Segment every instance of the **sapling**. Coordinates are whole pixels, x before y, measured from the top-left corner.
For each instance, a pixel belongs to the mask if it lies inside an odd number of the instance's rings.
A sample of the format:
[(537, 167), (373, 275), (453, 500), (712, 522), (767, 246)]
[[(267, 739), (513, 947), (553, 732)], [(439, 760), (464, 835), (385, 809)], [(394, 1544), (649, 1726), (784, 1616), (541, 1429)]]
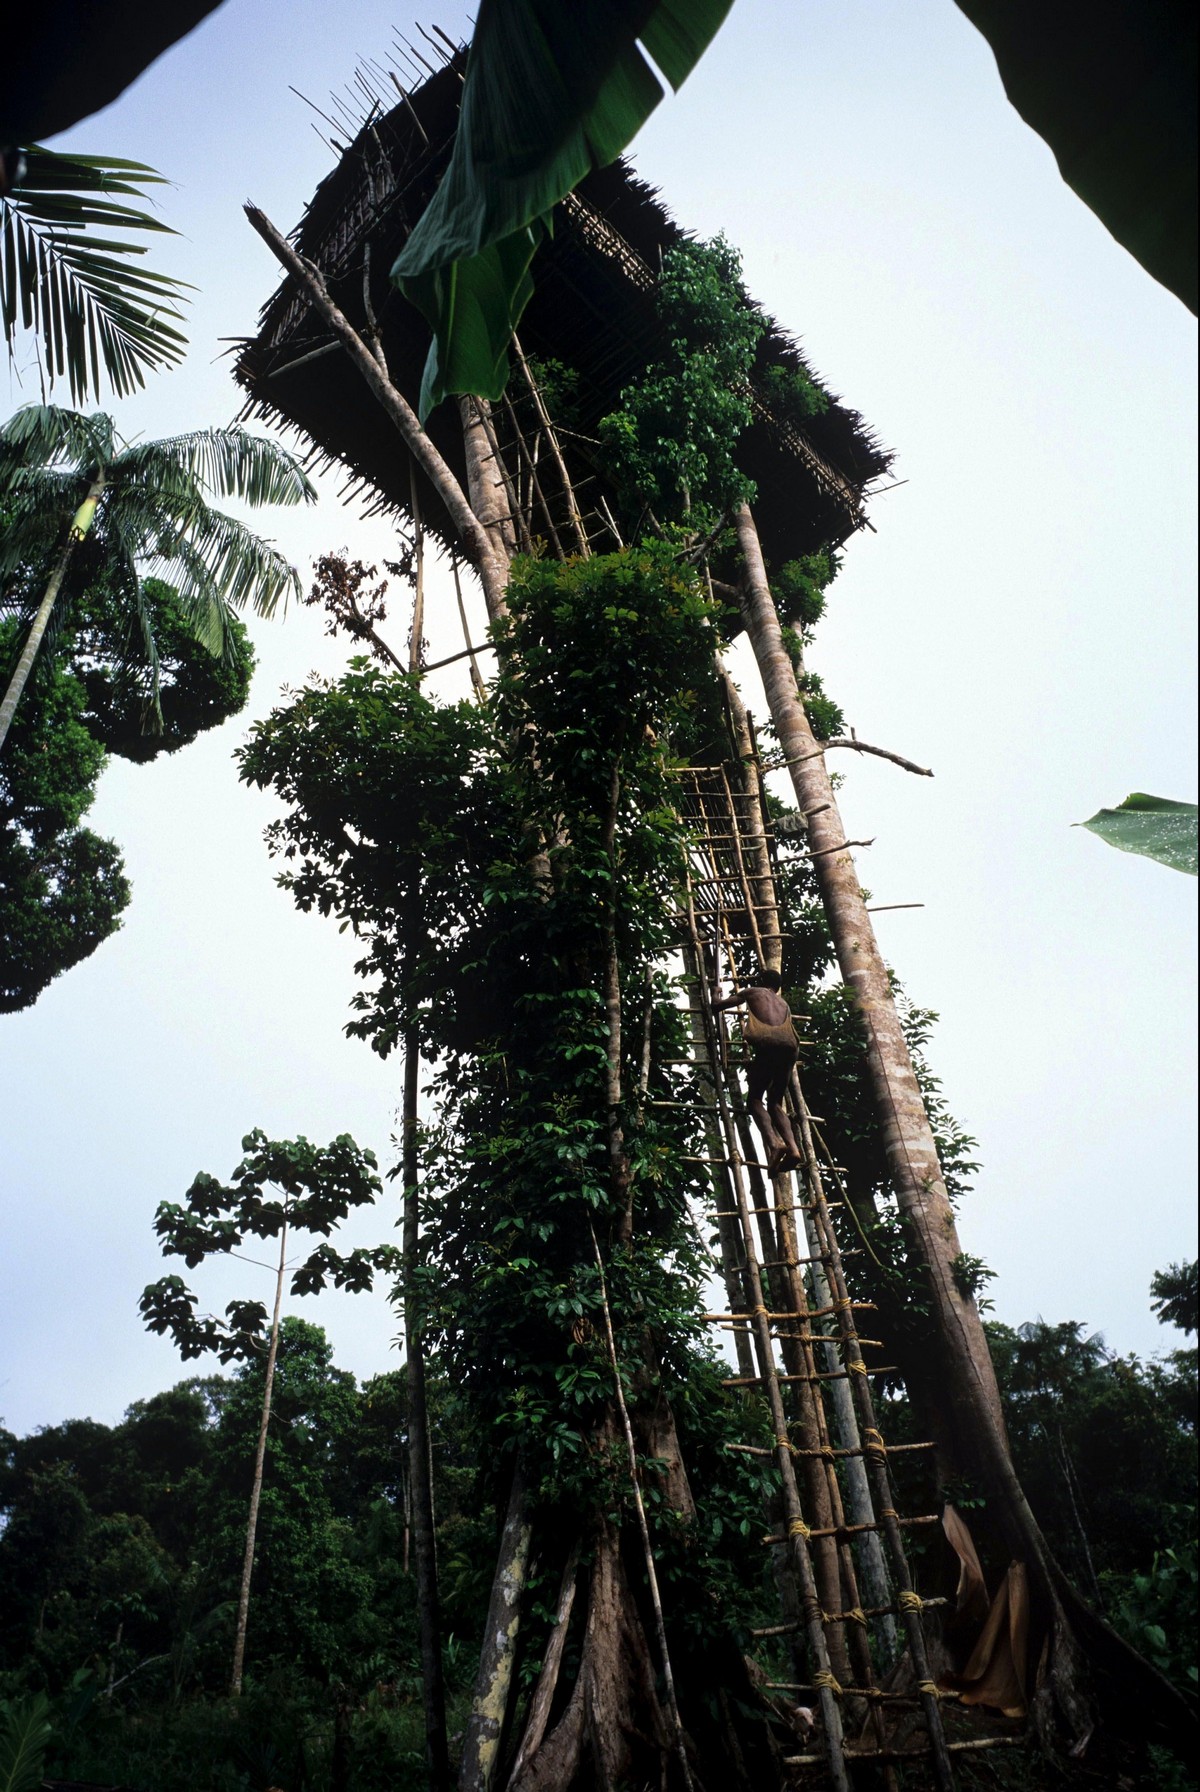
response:
[(227, 1186), (206, 1171), (198, 1173), (181, 1204), (163, 1201), (153, 1222), (165, 1255), (182, 1257), (190, 1269), (217, 1254), (238, 1254), (246, 1237), (279, 1239), (273, 1310), (269, 1326), (263, 1302), (231, 1301), (223, 1319), (197, 1313), (197, 1297), (176, 1274), (145, 1287), (139, 1305), (148, 1329), (172, 1337), (185, 1361), (213, 1350), (224, 1363), (265, 1355), (264, 1395), (256, 1450), (237, 1614), (230, 1692), (236, 1698), (242, 1686), (250, 1589), (285, 1280), (290, 1268), (292, 1295), (318, 1294), (327, 1282), (354, 1292), (371, 1289), (375, 1272), (396, 1269), (401, 1255), (393, 1246), (360, 1247), (344, 1255), (322, 1241), (301, 1261), (287, 1259), (289, 1236), (301, 1232), (327, 1239), (352, 1208), (373, 1203), (381, 1189), (375, 1156), (344, 1133), (322, 1148), (301, 1137), (287, 1142), (271, 1141), (257, 1128), (242, 1140), (243, 1157)]

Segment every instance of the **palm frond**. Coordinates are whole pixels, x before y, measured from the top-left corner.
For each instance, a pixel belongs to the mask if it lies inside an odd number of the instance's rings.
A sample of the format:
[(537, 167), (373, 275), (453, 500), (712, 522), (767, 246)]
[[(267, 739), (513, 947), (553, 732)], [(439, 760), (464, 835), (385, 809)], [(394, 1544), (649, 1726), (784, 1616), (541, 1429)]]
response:
[(26, 151), (26, 171), (20, 184), (0, 200), (0, 314), (10, 355), (21, 328), (40, 335), (42, 363), (49, 382), (65, 376), (76, 403), (101, 390), (102, 373), (119, 397), (143, 385), (146, 371), (179, 363), (187, 342), (177, 327), (185, 284), (136, 263), (146, 253), (144, 244), (106, 233), (131, 231), (176, 234), (159, 220), (108, 195), (143, 197), (143, 188), (163, 178), (140, 164), (109, 158), (63, 157), (35, 146)]
[(99, 411), (88, 415), (60, 406), (32, 404), (21, 407), (0, 426), (0, 492), (7, 491), (11, 482), (28, 470), (63, 463), (82, 470), (106, 465), (114, 459), (117, 440), (112, 418)]
[(249, 604), (259, 616), (270, 617), (282, 599), (292, 595), (299, 599), (302, 589), (299, 573), (283, 554), (235, 518), (208, 508), (194, 519), (186, 541), (224, 603), (238, 610)]
[(110, 529), (115, 519), (125, 542), (146, 576), (164, 577), (178, 588), (182, 608), (199, 640), (217, 654), (225, 648), (225, 618), (230, 610), (251, 606), (259, 616), (272, 616), (282, 598), (301, 595), (300, 575), (281, 553), (238, 520), (198, 502), (186, 507), (142, 502), (126, 505), (124, 492), (115, 494), (107, 518)]
[(297, 457), (280, 444), (268, 438), (253, 435), (236, 424), (228, 428), (199, 430), (131, 447), (120, 456), (118, 471), (136, 473), (155, 485), (167, 482), (171, 469), (178, 469), (197, 480), (213, 495), (239, 498), (253, 507), (269, 504), (293, 505), (315, 501), (317, 493)]
[(42, 1781), (46, 1750), (53, 1735), (52, 1725), (49, 1721), (50, 1706), (45, 1694), (40, 1692), (33, 1695), (4, 1702), (0, 1707), (0, 1789), (4, 1792), (34, 1792)]
[(197, 641), (216, 658), (227, 654), (229, 646), (229, 606), (203, 555), (189, 539), (180, 537), (169, 557), (163, 556), (158, 565), (162, 571), (169, 570), (182, 614)]
[(79, 474), (40, 469), (26, 469), (21, 479), (10, 486), (4, 495), (4, 526), (0, 533), (0, 579), (36, 568), (40, 570), (63, 537), (66, 525), (83, 495)]

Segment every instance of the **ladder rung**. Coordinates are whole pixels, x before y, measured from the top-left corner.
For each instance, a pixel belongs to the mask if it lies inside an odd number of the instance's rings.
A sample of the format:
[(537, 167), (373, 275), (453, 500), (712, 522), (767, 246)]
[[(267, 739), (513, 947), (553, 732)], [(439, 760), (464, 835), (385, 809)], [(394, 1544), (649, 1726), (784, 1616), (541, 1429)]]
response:
[[(775, 841), (776, 835), (772, 832), (765, 832), (759, 830), (713, 833), (706, 830), (698, 830), (700, 836), (696, 845), (706, 845), (729, 841)], [(701, 820), (701, 817), (685, 816), (680, 817), (685, 821)]]
[[(832, 1371), (817, 1372), (811, 1375), (805, 1374), (778, 1374), (775, 1379), (780, 1383), (813, 1383), (837, 1380), (848, 1380), (850, 1371), (843, 1369)], [(724, 1378), (721, 1386), (731, 1387), (751, 1385), (761, 1385), (762, 1377), (758, 1375)], [(867, 1371), (870, 1375), (899, 1373), (899, 1368), (896, 1364), (871, 1368)]]
[[(844, 1747), (842, 1753), (846, 1762), (884, 1762), (896, 1760), (927, 1758), (932, 1751), (927, 1747), (873, 1749), (858, 1747)], [(994, 1748), (1025, 1746), (1026, 1738), (1022, 1736), (998, 1736), (958, 1741), (946, 1741), (943, 1745), (948, 1753), (957, 1754), (980, 1752)], [(810, 1753), (783, 1758), (784, 1765), (828, 1765), (828, 1757), (824, 1754)]]
[[(718, 937), (700, 940), (702, 944), (754, 943), (755, 939), (762, 940), (776, 939), (787, 940), (799, 937), (790, 932), (781, 932), (773, 930), (759, 930), (758, 935), (747, 933), (723, 933)], [(687, 921), (691, 917), (682, 913), (672, 913), (666, 918), (678, 921)]]
[[(768, 1321), (789, 1320), (800, 1320), (806, 1322), (830, 1316), (839, 1311), (852, 1310), (876, 1310), (876, 1303), (867, 1301), (850, 1301), (847, 1306), (832, 1305), (803, 1312), (788, 1311), (784, 1312), (767, 1311), (764, 1316)], [(701, 1315), (707, 1321), (745, 1319), (753, 1317), (752, 1313), (712, 1312)]]
[[(879, 1520), (866, 1523), (861, 1523), (810, 1529), (807, 1534), (809, 1538), (839, 1537), (877, 1531), (883, 1528)], [(940, 1515), (933, 1514), (910, 1517), (898, 1517), (897, 1522), (901, 1528), (909, 1528), (940, 1523)], [(788, 1534), (769, 1534), (761, 1538), (763, 1546), (780, 1546), (788, 1541)]]
[[(883, 1341), (870, 1339), (853, 1334), (846, 1338), (840, 1333), (826, 1334), (796, 1331), (775, 1331), (776, 1340), (782, 1342), (800, 1342), (824, 1345), (842, 1346), (852, 1341), (861, 1347), (884, 1348)], [(746, 1335), (755, 1335), (755, 1328), (746, 1323), (719, 1321), (719, 1328)], [(881, 1372), (868, 1367), (865, 1372), (872, 1374)]]
[[(807, 1448), (791, 1445), (790, 1452), (795, 1457), (830, 1460), (861, 1457), (867, 1454), (880, 1454), (880, 1446), (872, 1448), (862, 1446), (842, 1448), (827, 1447)], [(882, 1446), (882, 1454), (888, 1455), (919, 1450), (928, 1450), (936, 1448), (936, 1444), (928, 1442)], [(774, 1456), (775, 1446), (767, 1447), (733, 1443), (727, 1443), (726, 1448), (733, 1451), (761, 1456)], [(777, 1375), (776, 1380), (781, 1382), (791, 1378)], [(797, 1424), (804, 1421), (794, 1420), (788, 1422)], [(751, 1378), (761, 1382), (761, 1377)]]
[[(761, 1627), (752, 1627), (749, 1634), (757, 1638), (764, 1638), (795, 1634), (807, 1629), (803, 1620), (791, 1620), (776, 1625)], [(901, 1614), (898, 1606), (890, 1604), (861, 1609), (861, 1617), (868, 1618)], [(856, 1612), (822, 1613), (823, 1620), (827, 1622), (846, 1621), (856, 1621), (860, 1613)], [(939, 1597), (922, 1598), (922, 1608), (946, 1607), (952, 1603), (949, 1598)]]
[[(839, 1686), (834, 1696), (841, 1698), (859, 1698), (878, 1704), (892, 1704), (919, 1705), (923, 1696), (920, 1692), (895, 1693), (885, 1692), (875, 1687)], [(798, 1693), (817, 1694), (819, 1690), (815, 1685), (769, 1681), (764, 1684), (771, 1690), (781, 1690)], [(962, 1697), (962, 1693), (939, 1690), (938, 1696), (941, 1701), (957, 1700)], [(834, 1623), (848, 1614), (821, 1614), (825, 1623)]]
[[(750, 1206), (749, 1211), (753, 1215), (786, 1213), (800, 1211), (813, 1211), (815, 1204), (811, 1202), (779, 1206)], [(714, 1210), (717, 1217), (726, 1217), (741, 1218), (740, 1210)], [(830, 1210), (845, 1205), (841, 1200), (824, 1201), (824, 1207)], [(751, 1163), (745, 1167), (756, 1168), (765, 1168), (763, 1166)]]

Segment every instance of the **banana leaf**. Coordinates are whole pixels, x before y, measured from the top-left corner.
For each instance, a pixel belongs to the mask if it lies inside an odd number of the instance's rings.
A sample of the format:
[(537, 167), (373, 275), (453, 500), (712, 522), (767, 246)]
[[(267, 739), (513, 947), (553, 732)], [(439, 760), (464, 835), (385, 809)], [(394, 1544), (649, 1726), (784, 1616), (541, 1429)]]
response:
[(1081, 825), (1117, 849), (1150, 857), (1174, 869), (1197, 876), (1197, 806), (1134, 792), (1117, 808), (1103, 809)]
[(533, 289), (529, 266), (555, 205), (593, 168), (615, 161), (664, 95), (656, 69), (675, 90), (695, 65), (725, 17), (732, 0), (573, 0), (481, 0), (467, 66), (457, 135), (446, 175), (391, 271), (394, 281), (426, 317), (435, 333), (419, 399), (422, 418), (449, 392), (499, 398), (507, 378), (508, 343)]
[(75, 0), (42, 0), (37, 4), (15, 4), (5, 9), (3, 54), (0, 58), (0, 147), (29, 144), (54, 136), (112, 103), (157, 58), (214, 10), (221, 0)]
[(1063, 179), (1142, 266), (1195, 312), (1197, 308), (1197, 8), (1184, 0), (1071, 0), (958, 0), (958, 6), (990, 43), (1009, 102), (1051, 148)]

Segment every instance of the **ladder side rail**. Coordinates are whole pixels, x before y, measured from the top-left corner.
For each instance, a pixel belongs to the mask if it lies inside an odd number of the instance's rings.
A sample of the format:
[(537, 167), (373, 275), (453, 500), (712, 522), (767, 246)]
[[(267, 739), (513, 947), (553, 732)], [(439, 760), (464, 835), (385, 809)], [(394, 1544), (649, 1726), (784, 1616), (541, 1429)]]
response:
[(763, 1387), (767, 1398), (775, 1438), (774, 1452), (783, 1492), (786, 1546), (798, 1586), (805, 1634), (813, 1664), (827, 1756), (835, 1792), (852, 1792), (845, 1757), (845, 1742), (841, 1710), (836, 1694), (812, 1560), (807, 1547), (808, 1526), (804, 1520), (773, 1351), (773, 1343), (755, 1248), (754, 1227), (736, 1135), (718, 1066), (718, 1044), (704, 980), (705, 963), (688, 890), (690, 941), (701, 967), (700, 1002), (712, 1063), (722, 1130), (728, 1148), (730, 1171), (746, 1249), (746, 1278), (753, 1307), (749, 1320)]
[[(858, 1409), (866, 1446), (866, 1461), (875, 1496), (877, 1513), (888, 1545), (904, 1631), (918, 1685), (920, 1704), (929, 1738), (934, 1778), (940, 1792), (955, 1792), (955, 1780), (942, 1721), (937, 1689), (931, 1677), (921, 1614), (921, 1602), (913, 1584), (886, 1460), (886, 1447), (877, 1428), (873, 1397), (853, 1317), (846, 1281), (839, 1258), (830, 1252), (831, 1278), (848, 1367), (852, 1371), (851, 1386)], [(809, 1189), (819, 1237), (827, 1244), (834, 1236), (833, 1224), (819, 1179)], [(804, 1135), (806, 1160), (815, 1155), (810, 1124), (797, 1077), (793, 1079), (792, 1091)]]
[[(894, 1603), (883, 1543), (877, 1530), (863, 1530), (859, 1550), (864, 1587), (870, 1605), (886, 1607)], [(835, 1434), (841, 1448), (861, 1451), (862, 1443), (852, 1391), (846, 1380), (830, 1381), (827, 1388), (832, 1408)], [(846, 1478), (847, 1505), (852, 1523), (873, 1524), (876, 1515), (866, 1465), (861, 1455), (847, 1457)], [(779, 871), (778, 837), (771, 828), (753, 718), (747, 715), (747, 731), (759, 776), (754, 780), (759, 820), (766, 837), (763, 850), (776, 889)], [(832, 1305), (831, 1285), (812, 1212), (804, 1211), (804, 1225), (808, 1243), (816, 1305)], [(897, 1648), (896, 1624), (889, 1612), (876, 1622), (888, 1660), (894, 1658)], [(805, 1154), (808, 1181), (816, 1174), (825, 1195), (822, 1173), (814, 1152), (812, 1138), (802, 1133), (801, 1141)], [(828, 1371), (839, 1368), (837, 1349), (832, 1344), (821, 1349)], [(796, 1073), (793, 1105), (801, 1118), (808, 1113)], [(844, 1281), (840, 1249), (834, 1228), (829, 1229), (829, 1251), (836, 1255), (837, 1267)]]

